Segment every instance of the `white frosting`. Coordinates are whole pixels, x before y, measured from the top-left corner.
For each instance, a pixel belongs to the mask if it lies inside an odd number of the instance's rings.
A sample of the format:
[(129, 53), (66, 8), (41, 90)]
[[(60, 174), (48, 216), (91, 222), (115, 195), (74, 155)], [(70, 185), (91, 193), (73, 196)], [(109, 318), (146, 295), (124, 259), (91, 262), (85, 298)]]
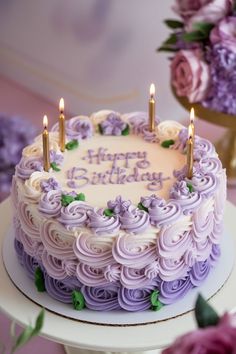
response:
[(160, 140), (161, 142), (163, 141), (173, 139), (171, 140), (176, 140), (180, 131), (180, 130), (184, 128), (184, 126), (179, 123), (174, 121), (167, 120), (159, 123), (156, 130), (157, 132), (157, 136)]
[(44, 172), (34, 172), (28, 180), (26, 180), (23, 186), (23, 189), (26, 200), (28, 200), (34, 203), (38, 202), (40, 198), (42, 192), (41, 191), (41, 182), (51, 177), (50, 173)]

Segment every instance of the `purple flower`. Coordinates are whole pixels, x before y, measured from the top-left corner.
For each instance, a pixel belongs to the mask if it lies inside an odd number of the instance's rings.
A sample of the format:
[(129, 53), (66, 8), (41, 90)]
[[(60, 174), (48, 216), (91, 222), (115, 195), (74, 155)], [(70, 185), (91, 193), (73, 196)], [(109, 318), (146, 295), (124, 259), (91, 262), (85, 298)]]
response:
[(141, 197), (140, 201), (142, 205), (146, 208), (152, 208), (156, 206), (164, 206), (165, 202), (163, 199), (158, 197), (154, 194), (150, 195), (152, 196)]
[(126, 123), (122, 121), (119, 115), (115, 113), (110, 113), (107, 117), (101, 124), (102, 131), (104, 135), (113, 135), (117, 136), (121, 135), (122, 131), (126, 128)]
[(62, 153), (54, 151), (55, 150), (50, 150), (50, 162), (53, 163), (58, 164), (56, 165), (61, 165), (63, 162), (64, 158)]
[(113, 201), (108, 201), (107, 204), (108, 208), (114, 212), (115, 214), (119, 214), (123, 213), (127, 211), (131, 204), (131, 201), (128, 200), (128, 201), (123, 200), (121, 196), (117, 196), (115, 200)]
[(170, 197), (173, 199), (178, 199), (182, 197), (183, 196), (188, 196), (190, 192), (189, 191), (189, 187), (188, 189), (186, 181), (177, 181), (173, 186), (170, 191)]
[(41, 182), (41, 188), (43, 192), (48, 192), (52, 190), (56, 190), (60, 189), (59, 183), (54, 178), (50, 178), (47, 180), (45, 180)]
[(217, 26), (214, 27), (210, 34), (210, 40), (213, 45), (217, 43), (220, 43), (224, 47), (235, 53), (236, 53), (236, 34), (235, 30), (236, 26), (236, 17), (230, 16), (225, 18), (224, 18), (219, 22)]

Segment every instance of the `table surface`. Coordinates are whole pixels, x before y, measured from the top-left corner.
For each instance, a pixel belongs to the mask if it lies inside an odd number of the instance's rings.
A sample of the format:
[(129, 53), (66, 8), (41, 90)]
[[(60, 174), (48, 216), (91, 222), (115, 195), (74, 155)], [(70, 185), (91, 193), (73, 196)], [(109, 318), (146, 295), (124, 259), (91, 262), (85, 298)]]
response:
[[(35, 94), (21, 86), (1, 76), (0, 77), (0, 102), (1, 112), (12, 115), (16, 114), (24, 117), (40, 128), (42, 120), (38, 119), (46, 113), (52, 118), (51, 123), (56, 122), (58, 111), (57, 107), (41, 96)], [(18, 351), (19, 354), (38, 353), (44, 352), (44, 354), (52, 354), (56, 353), (60, 354), (64, 353), (64, 349), (61, 345), (48, 340), (41, 337), (37, 337), (24, 347)], [(214, 142), (224, 133), (224, 130), (202, 121), (198, 120), (197, 125), (198, 134)], [(10, 329), (10, 321), (4, 313), (0, 314), (0, 342), (3, 342), (9, 349), (10, 341), (10, 337), (9, 333)], [(236, 205), (236, 189), (228, 189), (228, 200), (229, 200)], [(39, 308), (30, 310), (29, 320), (35, 317), (38, 312)], [(193, 322), (190, 320), (189, 329), (193, 327)], [(142, 336), (142, 333), (137, 334), (136, 330), (134, 336)], [(95, 326), (93, 330), (97, 333)], [(91, 337), (94, 334), (90, 332)]]

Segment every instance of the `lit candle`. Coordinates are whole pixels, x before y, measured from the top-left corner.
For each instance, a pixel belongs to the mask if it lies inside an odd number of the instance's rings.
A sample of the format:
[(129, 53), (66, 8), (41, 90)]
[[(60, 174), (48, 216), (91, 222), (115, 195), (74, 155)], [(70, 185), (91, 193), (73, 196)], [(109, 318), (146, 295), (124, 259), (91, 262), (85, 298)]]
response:
[(47, 173), (49, 170), (50, 166), (49, 149), (49, 134), (47, 129), (48, 125), (48, 120), (46, 115), (44, 115), (43, 120), (43, 127), (44, 127), (42, 135), (43, 145), (43, 157), (44, 169)]
[(195, 136), (195, 128), (194, 124), (195, 116), (194, 108), (192, 107), (190, 111), (190, 125), (192, 130), (192, 134), (193, 142), (194, 144)]
[(65, 99), (61, 98), (59, 104), (59, 109), (60, 113), (59, 120), (59, 143), (61, 151), (64, 152), (65, 150), (65, 124), (64, 107), (64, 100)]
[(193, 141), (193, 133), (192, 128), (190, 123), (188, 131), (187, 149), (187, 178), (191, 179), (193, 175)]
[(155, 93), (155, 85), (153, 84), (151, 84), (150, 89), (149, 110), (149, 129), (152, 133), (155, 129), (155, 101), (154, 97)]

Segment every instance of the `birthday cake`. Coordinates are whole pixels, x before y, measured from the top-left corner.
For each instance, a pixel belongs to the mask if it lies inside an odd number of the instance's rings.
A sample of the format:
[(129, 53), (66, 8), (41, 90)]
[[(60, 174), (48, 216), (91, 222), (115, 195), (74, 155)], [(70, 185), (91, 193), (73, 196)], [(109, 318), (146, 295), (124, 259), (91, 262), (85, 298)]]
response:
[(137, 112), (122, 115), (112, 111), (100, 111), (88, 117), (80, 116), (66, 120), (66, 152), (61, 152), (59, 145), (58, 123), (54, 126), (49, 134), (50, 158), (50, 169), (46, 173), (43, 168), (43, 157), (42, 136), (37, 137), (32, 145), (27, 146), (23, 151), (21, 160), (17, 166), (12, 184), (12, 202), (14, 213), (15, 248), (19, 261), (39, 291), (45, 291), (55, 299), (71, 305), (77, 310), (87, 309), (100, 311), (119, 310), (135, 311), (158, 310), (164, 305), (175, 303), (195, 287), (200, 286), (216, 263), (220, 255), (220, 242), (226, 193), (226, 176), (213, 145), (208, 141), (196, 135), (194, 141), (192, 178), (187, 178), (186, 149), (188, 130), (177, 122), (156, 120), (155, 130), (150, 132), (147, 113)]

